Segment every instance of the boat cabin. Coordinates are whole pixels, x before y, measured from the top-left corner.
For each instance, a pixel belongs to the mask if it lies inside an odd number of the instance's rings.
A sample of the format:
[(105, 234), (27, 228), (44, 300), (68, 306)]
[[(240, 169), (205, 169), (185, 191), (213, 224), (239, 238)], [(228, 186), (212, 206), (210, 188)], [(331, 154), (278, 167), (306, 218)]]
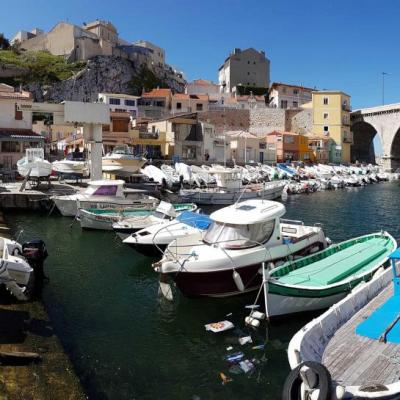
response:
[(28, 162), (32, 162), (33, 161), (37, 158), (44, 159), (44, 149), (42, 148), (30, 148), (26, 149), (26, 157)]
[(242, 172), (239, 168), (234, 169), (221, 167), (219, 168), (215, 167), (208, 170), (209, 173), (214, 175), (217, 187), (225, 188), (230, 189), (239, 189), (242, 185)]
[(255, 199), (241, 202), (214, 212), (210, 216), (212, 223), (203, 237), (203, 241), (208, 244), (218, 243), (220, 247), (227, 249), (240, 249), (252, 247), (269, 242), (272, 245), (281, 244), (282, 242), (280, 223), (280, 218), (286, 211), (284, 205), (278, 202)]
[(85, 195), (96, 196), (105, 196), (120, 197), (124, 197), (124, 186), (125, 182), (122, 180), (99, 180), (97, 181), (92, 181), (88, 183), (88, 187), (85, 191)]

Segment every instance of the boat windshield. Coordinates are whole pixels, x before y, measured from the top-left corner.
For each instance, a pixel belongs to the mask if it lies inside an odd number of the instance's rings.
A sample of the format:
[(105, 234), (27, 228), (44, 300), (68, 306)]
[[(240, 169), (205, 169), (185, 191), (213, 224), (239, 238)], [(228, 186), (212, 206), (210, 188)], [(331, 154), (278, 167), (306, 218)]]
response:
[(220, 246), (227, 249), (235, 249), (246, 248), (255, 246), (259, 243), (264, 243), (269, 240), (273, 232), (275, 224), (275, 220), (271, 220), (259, 224), (243, 225), (225, 224), (214, 221), (207, 231), (203, 239), (205, 243), (211, 244), (215, 243), (219, 243)]

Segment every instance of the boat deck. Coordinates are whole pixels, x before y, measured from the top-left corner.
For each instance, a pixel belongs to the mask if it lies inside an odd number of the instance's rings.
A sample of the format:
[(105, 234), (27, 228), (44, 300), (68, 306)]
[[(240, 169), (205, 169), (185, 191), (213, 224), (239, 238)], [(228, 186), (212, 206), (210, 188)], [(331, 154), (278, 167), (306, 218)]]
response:
[[(374, 237), (366, 241), (360, 242), (339, 251), (303, 267), (296, 269), (278, 278), (281, 283), (292, 285), (305, 285), (318, 287), (322, 285), (327, 285), (335, 283), (348, 277), (353, 274), (361, 274), (366, 273), (377, 265), (379, 259), (383, 260), (393, 249), (390, 239), (386, 237)], [(329, 248), (325, 251), (329, 252)]]
[(322, 362), (328, 369), (334, 381), (342, 385), (361, 385), (374, 383), (387, 384), (394, 383), (400, 379), (400, 345), (393, 343), (384, 343), (361, 336), (355, 334), (356, 327), (370, 315), (388, 299), (393, 293), (393, 285), (391, 284), (380, 293), (365, 307), (358, 312), (345, 324), (337, 331), (330, 341), (324, 352)]

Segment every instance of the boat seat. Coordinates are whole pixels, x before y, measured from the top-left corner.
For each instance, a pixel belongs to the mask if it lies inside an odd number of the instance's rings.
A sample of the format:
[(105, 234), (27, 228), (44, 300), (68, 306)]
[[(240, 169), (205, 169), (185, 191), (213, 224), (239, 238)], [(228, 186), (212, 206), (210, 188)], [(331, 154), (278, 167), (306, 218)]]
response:
[(386, 238), (373, 238), (367, 241), (358, 243), (311, 264), (292, 271), (278, 279), (283, 283), (291, 285), (300, 285), (319, 286), (332, 284), (344, 279), (353, 274), (359, 271), (377, 259), (384, 254), (388, 252), (387, 246), (389, 242)]

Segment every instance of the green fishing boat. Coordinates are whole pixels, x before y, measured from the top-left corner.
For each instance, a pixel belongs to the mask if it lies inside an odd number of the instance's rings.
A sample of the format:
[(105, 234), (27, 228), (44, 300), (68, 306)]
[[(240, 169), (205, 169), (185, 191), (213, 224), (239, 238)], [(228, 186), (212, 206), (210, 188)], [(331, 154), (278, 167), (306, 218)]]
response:
[(127, 208), (93, 208), (85, 210), (79, 210), (79, 220), (82, 228), (88, 229), (109, 230), (113, 230), (113, 224), (116, 223), (121, 224), (121, 228), (129, 223), (134, 222), (140, 227), (136, 229), (141, 229), (154, 223), (159, 222), (165, 218), (172, 219), (184, 211), (195, 211), (197, 208), (196, 204), (190, 203), (183, 203), (173, 204), (162, 201), (155, 210), (142, 210)]
[(266, 310), (269, 316), (277, 316), (327, 308), (341, 299), (353, 288), (362, 281), (368, 281), (379, 268), (388, 266), (388, 257), (397, 247), (396, 240), (386, 232), (379, 232), (351, 239), (331, 246), (321, 251), (300, 259), (288, 262), (270, 271), (265, 287)]

